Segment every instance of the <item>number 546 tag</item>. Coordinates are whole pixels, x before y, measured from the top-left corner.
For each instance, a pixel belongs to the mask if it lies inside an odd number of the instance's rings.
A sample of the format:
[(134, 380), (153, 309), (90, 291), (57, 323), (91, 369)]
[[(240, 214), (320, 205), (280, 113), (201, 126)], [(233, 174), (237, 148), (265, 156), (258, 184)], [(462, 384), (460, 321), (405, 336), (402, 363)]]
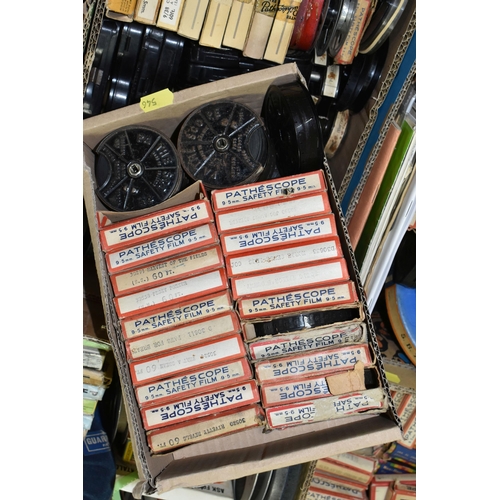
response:
[(173, 93), (169, 89), (165, 89), (160, 91), (150, 94), (141, 98), (140, 103), (141, 108), (144, 112), (148, 112), (172, 104), (173, 100)]

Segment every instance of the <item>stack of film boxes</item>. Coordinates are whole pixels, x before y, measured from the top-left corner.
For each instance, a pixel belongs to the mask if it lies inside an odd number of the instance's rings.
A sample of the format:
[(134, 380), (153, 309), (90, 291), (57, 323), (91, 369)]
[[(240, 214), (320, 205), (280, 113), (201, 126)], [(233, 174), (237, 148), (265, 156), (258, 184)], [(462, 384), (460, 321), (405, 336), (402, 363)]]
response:
[(387, 405), (368, 342), (362, 304), (359, 300), (342, 251), (336, 219), (332, 212), (323, 171), (318, 171), (232, 188), (211, 191), (211, 199), (233, 297), (241, 322), (242, 332), (260, 391), (268, 429), (275, 429), (332, 419), (363, 411), (381, 412)]
[(194, 201), (116, 223), (109, 223), (105, 217), (100, 220), (99, 235), (115, 297), (113, 301), (119, 320), (132, 381), (151, 452), (156, 455), (189, 444), (263, 424), (264, 416), (259, 401), (259, 394), (242, 337), (240, 322), (232, 300), (211, 204), (206, 198)]

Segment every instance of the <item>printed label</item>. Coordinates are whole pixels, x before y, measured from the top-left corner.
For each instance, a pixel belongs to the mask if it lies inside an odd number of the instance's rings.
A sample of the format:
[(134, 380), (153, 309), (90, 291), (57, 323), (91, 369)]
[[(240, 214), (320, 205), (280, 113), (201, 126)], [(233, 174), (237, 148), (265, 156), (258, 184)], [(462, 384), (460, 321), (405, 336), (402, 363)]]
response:
[(120, 248), (125, 248), (146, 240), (153, 239), (172, 233), (179, 233), (181, 230), (208, 222), (213, 222), (213, 214), (208, 200), (200, 200), (184, 205), (177, 206), (153, 213), (149, 215), (131, 219), (123, 222), (113, 224), (103, 229), (99, 233), (103, 250), (106, 252)]
[(350, 498), (348, 497), (338, 495), (332, 492), (326, 492), (323, 490), (317, 488), (311, 484), (307, 492), (306, 496), (306, 500), (350, 500)]
[(373, 474), (377, 466), (377, 461), (373, 458), (359, 455), (352, 453), (342, 453), (331, 457), (332, 459), (347, 465), (364, 471), (370, 474)]
[(154, 383), (139, 387), (136, 390), (137, 401), (141, 407), (153, 403), (158, 403), (166, 399), (172, 400), (182, 397), (187, 397), (194, 393), (209, 390), (213, 390), (222, 384), (226, 386), (251, 378), (252, 374), (250, 366), (247, 359), (243, 358), (236, 361), (215, 366), (194, 372), (180, 375), (172, 378), (159, 380)]
[(219, 246), (209, 248), (190, 254), (184, 254), (180, 256), (157, 262), (148, 267), (136, 268), (132, 270), (110, 276), (111, 282), (116, 296), (122, 295), (129, 292), (136, 291), (180, 279), (187, 276), (197, 274), (222, 267), (224, 264), (222, 252)]
[(157, 354), (174, 349), (188, 346), (192, 344), (229, 334), (239, 332), (240, 328), (239, 321), (234, 311), (199, 322), (191, 323), (183, 327), (129, 341), (126, 344), (126, 348), (128, 359), (137, 359)]
[(287, 224), (282, 224), (252, 229), (245, 232), (229, 233), (221, 235), (221, 242), (223, 249), (224, 255), (230, 255), (259, 250), (291, 245), (295, 243), (306, 242), (309, 240), (320, 241), (337, 235), (337, 229), (335, 219), (333, 215), (328, 215), (323, 217), (298, 221)]
[(327, 282), (344, 281), (349, 278), (349, 274), (344, 258), (315, 265), (303, 266), (292, 269), (249, 276), (238, 276), (232, 279), (231, 284), (234, 299), (246, 296), (258, 295), (264, 293), (277, 291), (283, 289), (287, 290), (309, 286), (320, 285)]
[(142, 409), (141, 412), (145, 429), (148, 430), (156, 428), (183, 420), (204, 416), (216, 412), (222, 411), (255, 403), (259, 401), (258, 391), (255, 381), (251, 381), (228, 388), (209, 393), (205, 393), (175, 402), (156, 407)]
[(357, 487), (351, 484), (342, 478), (334, 478), (325, 474), (320, 473), (319, 471), (315, 471), (312, 476), (310, 485), (317, 488), (329, 491), (333, 493), (339, 493), (353, 498), (358, 498), (361, 500), (366, 500), (365, 490), (361, 485)]
[(262, 383), (269, 381), (283, 380), (291, 377), (323, 374), (343, 370), (352, 369), (357, 362), (361, 362), (365, 366), (370, 366), (372, 362), (368, 346), (363, 344), (358, 346), (341, 347), (333, 349), (327, 349), (300, 356), (291, 356), (288, 358), (281, 358), (274, 360), (257, 362), (255, 365), (255, 374), (257, 379)]
[(365, 323), (357, 323), (338, 327), (331, 326), (314, 330), (308, 330), (294, 334), (285, 334), (266, 340), (260, 340), (250, 343), (248, 347), (252, 359), (257, 360), (266, 359), (315, 350), (340, 344), (357, 343), (367, 343), (367, 332)]
[(204, 365), (227, 362), (243, 356), (246, 354), (245, 348), (239, 334), (233, 336), (181, 351), (142, 361), (130, 362), (130, 367), (132, 379), (135, 385), (155, 380), (160, 378), (173, 376), (185, 371), (197, 369)]
[(292, 380), (286, 383), (275, 385), (265, 385), (261, 386), (262, 400), (265, 407), (273, 406), (293, 402), (313, 399), (327, 396), (331, 396), (325, 377), (315, 377), (306, 379)]
[(217, 212), (215, 215), (218, 227), (220, 232), (261, 225), (282, 221), (287, 219), (318, 215), (331, 212), (330, 203), (326, 191), (315, 195), (307, 196), (303, 196), (280, 202), (270, 202), (264, 205), (260, 205), (245, 209)]
[(216, 243), (218, 239), (213, 222), (189, 229), (137, 245), (106, 254), (106, 261), (109, 273), (111, 274), (115, 273), (136, 267), (177, 254), (187, 253), (198, 248)]
[(340, 73), (340, 66), (336, 64), (331, 64), (333, 65), (328, 65), (327, 72), (327, 77), (326, 77), (322, 94), (329, 97), (333, 98), (337, 97), (338, 88)]
[(157, 26), (164, 28), (169, 30), (176, 31), (179, 24), (181, 10), (184, 0), (163, 0), (160, 9), (157, 22)]
[(265, 272), (273, 269), (285, 267), (296, 266), (321, 260), (338, 258), (342, 256), (339, 238), (333, 236), (331, 240), (307, 245), (291, 245), (278, 250), (255, 253), (226, 258), (226, 266), (229, 276)]
[(324, 175), (322, 171), (318, 171), (310, 173), (287, 177), (263, 182), (259, 182), (233, 188), (213, 190), (211, 196), (213, 208), (216, 211), (231, 209), (234, 207), (240, 207), (253, 205), (270, 201), (269, 200), (286, 199), (307, 193), (326, 190)]
[(214, 417), (203, 417), (189, 422), (177, 425), (173, 425), (153, 431), (148, 434), (148, 443), (153, 453), (159, 453), (174, 449), (189, 444), (224, 435), (247, 428), (255, 427), (262, 424), (263, 417), (263, 412), (259, 407), (255, 405), (243, 410), (242, 409), (225, 412)]
[(148, 310), (157, 308), (162, 304), (171, 304), (180, 302), (199, 295), (220, 291), (228, 286), (227, 279), (224, 269), (220, 269), (215, 271), (206, 273), (145, 290), (121, 297), (113, 298), (118, 316), (122, 318), (143, 309)]
[(224, 292), (203, 297), (203, 298), (181, 303), (172, 307), (166, 306), (156, 310), (150, 314), (137, 316), (121, 320), (121, 327), (124, 339), (135, 338), (141, 336), (172, 328), (196, 320), (226, 312), (233, 309), (233, 303), (228, 291)]
[(333, 306), (357, 301), (357, 296), (353, 282), (348, 281), (334, 285), (295, 291), (289, 293), (275, 294), (237, 300), (237, 306), (241, 318), (251, 318), (269, 316), (300, 310), (323, 307)]
[(266, 409), (266, 417), (270, 428), (281, 428), (306, 423), (317, 422), (336, 418), (355, 413), (372, 409), (378, 409), (383, 406), (381, 389), (377, 388), (349, 395), (327, 397), (313, 401), (313, 402)]

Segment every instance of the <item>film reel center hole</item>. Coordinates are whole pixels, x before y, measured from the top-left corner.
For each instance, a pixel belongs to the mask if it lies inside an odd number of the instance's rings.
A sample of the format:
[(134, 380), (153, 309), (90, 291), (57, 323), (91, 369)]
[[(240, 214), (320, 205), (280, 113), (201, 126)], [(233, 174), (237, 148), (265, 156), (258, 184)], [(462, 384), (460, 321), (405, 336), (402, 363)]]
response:
[(220, 135), (214, 138), (213, 146), (217, 152), (224, 152), (228, 150), (229, 150), (231, 143), (230, 139), (226, 136), (224, 135)]
[(137, 161), (133, 161), (128, 164), (127, 168), (127, 172), (129, 176), (133, 178), (137, 178), (143, 174), (143, 167), (141, 163)]

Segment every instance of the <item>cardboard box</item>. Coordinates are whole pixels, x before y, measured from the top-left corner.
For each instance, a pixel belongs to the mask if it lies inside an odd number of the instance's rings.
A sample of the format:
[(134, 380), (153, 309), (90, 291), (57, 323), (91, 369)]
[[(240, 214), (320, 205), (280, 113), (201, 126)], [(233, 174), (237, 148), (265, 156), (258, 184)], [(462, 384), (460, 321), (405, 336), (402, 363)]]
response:
[[(113, 306), (112, 291), (97, 233), (97, 212), (105, 209), (94, 195), (92, 170), (94, 159), (92, 150), (107, 133), (126, 125), (142, 124), (157, 128), (171, 137), (182, 119), (195, 108), (218, 98), (229, 98), (246, 105), (260, 114), (265, 92), (270, 85), (287, 83), (302, 78), (295, 64), (287, 64), (187, 89), (174, 94), (171, 105), (145, 113), (138, 104), (86, 119), (83, 124), (84, 158), (84, 195), (102, 293), (109, 337), (115, 354), (140, 479), (140, 483), (134, 490), (134, 496), (139, 499), (141, 493), (151, 493), (233, 479), (274, 469), (303, 463), (332, 455), (398, 440), (401, 436), (400, 423), (391, 405), (387, 413), (357, 415), (263, 433), (262, 428), (253, 428), (238, 433), (191, 445), (163, 455), (153, 456), (150, 452), (136, 401), (116, 312)], [(325, 159), (325, 172), (329, 186), (329, 196), (333, 211), (340, 223), (338, 230), (341, 244), (351, 276), (355, 277), (358, 296), (363, 297), (358, 274), (344, 219), (341, 215), (339, 201), (332, 188), (333, 182), (330, 170)], [(202, 190), (198, 182), (156, 208), (184, 203), (200, 197)], [(363, 302), (369, 333), (385, 392), (390, 393), (375, 338), (373, 327), (365, 302)], [(147, 212), (147, 210), (127, 214), (106, 212), (106, 216), (114, 222)]]

